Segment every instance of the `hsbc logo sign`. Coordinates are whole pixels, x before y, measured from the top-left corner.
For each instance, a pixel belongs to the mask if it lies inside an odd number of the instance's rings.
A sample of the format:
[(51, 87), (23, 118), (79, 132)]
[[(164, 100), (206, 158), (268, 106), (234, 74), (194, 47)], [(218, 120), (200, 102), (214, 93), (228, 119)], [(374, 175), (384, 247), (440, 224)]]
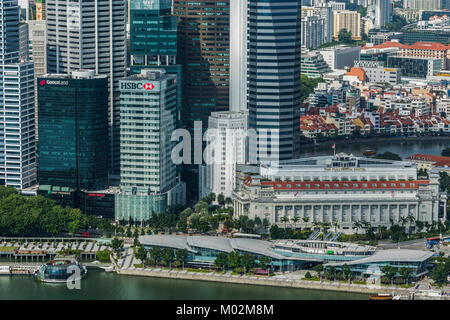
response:
[(151, 83), (147, 83), (143, 85), (144, 89), (148, 90), (152, 90), (154, 87), (155, 86)]
[(122, 82), (121, 85), (121, 89), (126, 89), (139, 90), (143, 89), (148, 90), (153, 90), (155, 86), (151, 83), (138, 83), (126, 82)]

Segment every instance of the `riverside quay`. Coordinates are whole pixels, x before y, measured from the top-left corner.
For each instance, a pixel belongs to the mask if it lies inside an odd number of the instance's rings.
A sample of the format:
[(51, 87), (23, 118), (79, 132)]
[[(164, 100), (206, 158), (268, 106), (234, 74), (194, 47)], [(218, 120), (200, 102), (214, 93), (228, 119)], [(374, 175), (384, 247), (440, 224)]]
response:
[(421, 276), (427, 272), (426, 266), (433, 253), (424, 251), (399, 249), (379, 250), (371, 246), (340, 242), (312, 240), (277, 240), (269, 241), (247, 238), (232, 238), (209, 236), (149, 235), (139, 237), (139, 241), (145, 248), (149, 249), (153, 247), (177, 249), (186, 249), (189, 253), (186, 265), (201, 267), (214, 267), (214, 262), (219, 253), (230, 253), (234, 251), (242, 254), (247, 253), (252, 254), (257, 261), (263, 257), (270, 258), (270, 268), (275, 271), (292, 271), (302, 269), (309, 269), (317, 264), (334, 265), (338, 268), (345, 264), (349, 265), (355, 274), (368, 277), (379, 277), (383, 266), (388, 265), (409, 268), (413, 277)]
[[(342, 153), (334, 155), (306, 158), (284, 161), (270, 165), (260, 165), (259, 174), (254, 174), (242, 172), (238, 173), (240, 181), (237, 190), (233, 193), (235, 213), (237, 217), (245, 215), (252, 219), (258, 216), (261, 219), (267, 218), (271, 223), (283, 226), (288, 217), (292, 227), (292, 218), (298, 217), (297, 227), (310, 227), (315, 222), (327, 222), (339, 225), (338, 231), (349, 234), (353, 232), (352, 227), (354, 222), (359, 221), (369, 222), (372, 227), (389, 227), (392, 223), (398, 223), (403, 218), (412, 216), (414, 220), (423, 222), (444, 221), (446, 214), (447, 195), (439, 189), (439, 173), (431, 171), (427, 180), (418, 179), (416, 164), (406, 161), (396, 161), (359, 157)], [(408, 231), (414, 232), (414, 226), (408, 225)]]

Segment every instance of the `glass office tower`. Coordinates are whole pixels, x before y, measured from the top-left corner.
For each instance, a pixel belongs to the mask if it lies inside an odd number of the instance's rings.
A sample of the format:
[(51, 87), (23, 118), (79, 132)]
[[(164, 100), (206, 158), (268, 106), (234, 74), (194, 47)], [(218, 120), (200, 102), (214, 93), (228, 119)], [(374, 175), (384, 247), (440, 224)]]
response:
[(19, 8), (17, 0), (1, 0), (0, 5), (0, 118), (0, 185), (12, 186), (19, 189), (26, 188), (36, 183), (36, 171), (34, 95), (34, 67), (32, 63), (19, 63)]
[(229, 73), (230, 43), (230, 17), (229, 13), (230, 7), (229, 0), (200, 0), (193, 2), (174, 0), (173, 9), (174, 15), (179, 16), (178, 62), (183, 65), (183, 102), (182, 121), (184, 126), (193, 133), (193, 121), (202, 121), (204, 130), (207, 126), (208, 119), (213, 111), (229, 111)]
[(39, 128), (40, 135), (39, 146), (39, 163), (38, 176), (40, 185), (47, 185), (72, 188), (76, 190), (85, 189), (92, 190), (104, 188), (108, 185), (108, 80), (107, 76), (94, 75), (94, 71), (86, 70), (73, 71), (70, 75), (50, 75), (38, 78), (38, 90)]
[(176, 64), (177, 54), (178, 24), (177, 22), (178, 18), (171, 13), (172, 9), (172, 0), (156, 0), (149, 2), (145, 0), (134, 0), (130, 2), (130, 56), (131, 65), (130, 68), (132, 74), (140, 74), (141, 70), (155, 67), (166, 70), (167, 73), (176, 75), (177, 81), (177, 121), (180, 121), (180, 111), (182, 107), (182, 65)]
[(176, 129), (177, 85), (176, 75), (169, 74), (163, 69), (143, 69), (140, 74), (128, 77), (120, 81), (120, 161), (121, 165), (120, 176), (120, 193), (116, 195), (116, 220), (123, 221), (141, 221), (149, 220), (153, 211), (157, 214), (165, 213), (169, 207), (173, 208), (185, 205), (185, 184), (180, 182), (176, 170), (176, 165), (170, 157), (176, 142), (171, 141), (171, 134)]
[(257, 138), (250, 139), (249, 157), (250, 161), (265, 162), (276, 162), (280, 160), (292, 159), (299, 126), (301, 45), (300, 36), (301, 10), (300, 0), (244, 0), (248, 2), (247, 10), (242, 14), (247, 14), (247, 69), (247, 106), (249, 113), (249, 128), (256, 130)]

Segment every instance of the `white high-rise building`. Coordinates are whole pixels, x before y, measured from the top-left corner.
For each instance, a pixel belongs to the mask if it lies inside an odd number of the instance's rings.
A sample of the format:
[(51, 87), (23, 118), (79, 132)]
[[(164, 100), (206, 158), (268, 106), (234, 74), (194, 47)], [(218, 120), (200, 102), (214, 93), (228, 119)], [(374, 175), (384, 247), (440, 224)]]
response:
[(375, 27), (378, 28), (384, 27), (387, 24), (391, 22), (391, 7), (390, 0), (376, 0), (375, 9)]
[(247, 12), (248, 0), (230, 0), (230, 37), (234, 41), (230, 41), (230, 82), (229, 91), (230, 111), (238, 112), (247, 109), (247, 37)]
[(36, 132), (36, 140), (38, 140), (38, 119), (37, 88), (37, 84), (36, 82), (37, 78), (47, 74), (47, 52), (46, 29), (46, 20), (28, 20), (27, 24), (29, 28), (29, 59), (34, 63), (35, 85), (35, 104), (36, 108), (35, 110)]
[(17, 0), (2, 0), (0, 4), (0, 47), (0, 172), (0, 185), (12, 186), (18, 189), (26, 188), (36, 183), (36, 160), (34, 104), (34, 68), (33, 63), (19, 62), (19, 8)]
[(245, 134), (247, 129), (248, 113), (246, 112), (213, 112), (209, 118), (208, 129), (211, 139), (211, 153), (208, 153), (207, 161), (210, 162), (205, 165), (201, 165), (199, 169), (199, 199), (212, 192), (217, 195), (221, 194), (230, 198), (236, 185), (236, 164), (245, 164), (246, 158), (246, 144), (247, 140)]
[(302, 34), (301, 41), (302, 47), (315, 49), (321, 45), (325, 43), (325, 19), (318, 16), (307, 16), (302, 18), (301, 24), (301, 28)]
[(109, 101), (110, 107), (109, 114), (110, 136), (110, 172), (119, 173), (120, 153), (120, 126), (119, 105), (120, 101), (119, 94), (119, 79), (126, 77), (126, 2), (122, 0), (93, 0), (89, 1), (71, 0), (47, 0), (46, 5), (47, 15), (48, 73), (69, 73), (73, 70), (86, 69), (94, 70), (96, 74), (107, 75), (109, 79), (109, 88), (110, 92)]
[(403, 0), (403, 6), (405, 9), (420, 10), (438, 10), (443, 8), (443, 0)]

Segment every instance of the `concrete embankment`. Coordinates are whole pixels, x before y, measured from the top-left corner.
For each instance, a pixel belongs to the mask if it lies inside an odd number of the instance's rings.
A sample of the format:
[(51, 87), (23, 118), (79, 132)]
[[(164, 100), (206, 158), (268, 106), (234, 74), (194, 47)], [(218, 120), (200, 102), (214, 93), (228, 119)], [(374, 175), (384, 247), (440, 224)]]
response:
[(324, 290), (370, 294), (383, 293), (390, 293), (395, 292), (395, 294), (404, 295), (409, 295), (411, 291), (408, 289), (373, 286), (373, 287), (364, 285), (343, 283), (341, 282), (332, 283), (328, 282), (308, 281), (303, 280), (299, 281), (291, 280), (285, 280), (269, 278), (230, 276), (229, 275), (211, 274), (188, 272), (175, 272), (139, 269), (129, 270), (131, 269), (122, 269), (117, 271), (118, 274), (155, 277), (171, 279), (196, 280), (217, 282), (239, 284), (245, 284), (294, 288)]

